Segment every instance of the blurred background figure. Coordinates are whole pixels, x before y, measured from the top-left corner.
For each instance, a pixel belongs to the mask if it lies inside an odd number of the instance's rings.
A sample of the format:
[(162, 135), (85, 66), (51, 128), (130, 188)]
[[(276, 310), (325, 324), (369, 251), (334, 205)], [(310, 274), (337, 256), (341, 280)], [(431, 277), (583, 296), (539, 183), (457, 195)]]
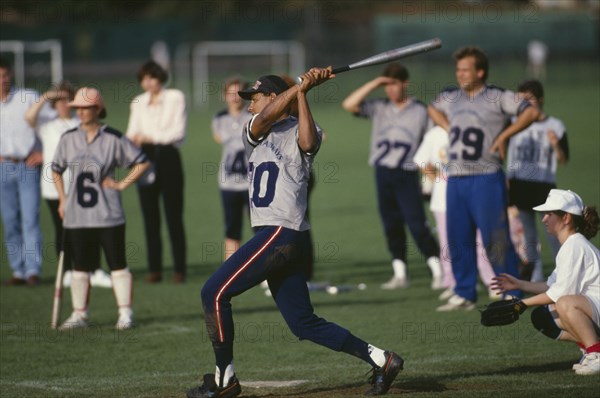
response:
[(548, 52), (548, 46), (543, 42), (539, 40), (530, 40), (527, 46), (528, 60), (527, 71), (529, 76), (536, 79), (544, 80), (546, 76), (546, 60)]
[(224, 100), (228, 108), (217, 113), (212, 120), (211, 128), (214, 140), (222, 146), (222, 155), (219, 170), (219, 185), (224, 215), (225, 227), (224, 254), (224, 260), (228, 259), (233, 253), (239, 249), (242, 235), (243, 220), (245, 216), (244, 210), (248, 203), (248, 184), (247, 173), (248, 165), (242, 138), (243, 127), (250, 119), (252, 115), (247, 111), (244, 101), (237, 93), (245, 88), (246, 82), (239, 76), (234, 76), (227, 79), (224, 84), (223, 90)]
[[(79, 125), (79, 120), (73, 116), (71, 110), (68, 106), (68, 102), (73, 100), (75, 92), (73, 86), (66, 82), (62, 82), (44, 93), (41, 97), (27, 112), (25, 117), (29, 125), (36, 129), (43, 148), (43, 166), (41, 178), (41, 194), (49, 208), (55, 231), (55, 244), (57, 256), (65, 248), (64, 241), (62, 220), (58, 212), (59, 198), (51, 173), (51, 164), (60, 138), (63, 133)], [(110, 276), (99, 267), (93, 273), (90, 279), (91, 286), (111, 288), (112, 284)], [(63, 283), (66, 288), (70, 286), (72, 274), (70, 251), (64, 250), (64, 265), (65, 273)], [(41, 123), (38, 116), (47, 103), (56, 111), (56, 118)], [(71, 179), (68, 169), (63, 175), (65, 191), (68, 192)]]
[[(12, 82), (12, 65), (4, 59), (0, 59), (0, 208), (4, 229), (4, 238), (8, 260), (12, 271), (12, 277), (4, 283), (8, 285), (22, 285), (37, 286), (40, 282), (39, 277), (42, 266), (42, 239), (39, 221), (40, 187), (40, 172), (43, 159), (41, 144), (37, 137), (34, 129), (25, 121), (25, 114), (39, 99), (39, 93), (33, 90), (13, 87)], [(55, 112), (48, 106), (43, 106), (38, 115), (40, 121), (45, 122), (55, 117)]]
[[(509, 182), (509, 204), (518, 207), (518, 216), (522, 223), (525, 242), (525, 249), (528, 266), (532, 271), (531, 280), (536, 282), (545, 280), (539, 250), (539, 240), (536, 227), (536, 216), (532, 208), (545, 200), (551, 189), (556, 188), (556, 174), (558, 165), (565, 165), (569, 158), (569, 148), (566, 129), (562, 121), (543, 112), (544, 104), (544, 87), (538, 80), (525, 80), (517, 88), (518, 94), (539, 108), (541, 112), (537, 120), (524, 130), (512, 137), (508, 146), (507, 167)], [(546, 236), (554, 258), (557, 254), (560, 248), (559, 240), (546, 231)], [(522, 275), (522, 279), (529, 279), (526, 275)]]
[[(382, 75), (364, 84), (349, 95), (343, 102), (343, 108), (356, 116), (370, 119), (373, 123), (369, 164), (375, 168), (378, 205), (380, 215), (387, 241), (388, 249), (392, 257), (393, 276), (389, 281), (381, 285), (382, 290), (408, 287), (407, 264), (407, 238), (405, 230), (406, 223), (420, 251), (426, 258), (427, 264), (432, 274), (431, 289), (442, 289), (442, 269), (439, 258), (439, 246), (429, 229), (425, 214), (418, 167), (413, 161), (413, 157), (430, 123), (426, 106), (408, 93), (409, 74), (405, 67), (397, 63), (391, 63), (384, 68)], [(384, 87), (387, 98), (365, 99), (369, 94), (379, 87)]]
[(129, 122), (127, 130), (127, 137), (144, 152), (153, 165), (137, 183), (139, 195), (144, 221), (149, 272), (147, 283), (161, 282), (163, 269), (162, 254), (160, 202), (161, 196), (170, 239), (175, 274), (173, 278), (173, 283), (184, 283), (186, 275), (186, 239), (183, 221), (184, 191), (184, 175), (179, 147), (185, 138), (187, 117), (185, 97), (181, 91), (174, 89), (167, 89), (163, 87), (168, 78), (167, 71), (154, 61), (148, 61), (139, 70), (137, 76), (144, 93), (136, 97), (131, 103)]

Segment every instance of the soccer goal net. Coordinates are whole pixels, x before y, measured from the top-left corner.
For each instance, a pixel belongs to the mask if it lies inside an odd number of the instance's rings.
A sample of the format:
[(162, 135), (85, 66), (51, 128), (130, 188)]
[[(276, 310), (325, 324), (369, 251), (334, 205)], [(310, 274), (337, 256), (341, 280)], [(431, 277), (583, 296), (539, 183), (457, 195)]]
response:
[(46, 90), (50, 85), (59, 83), (63, 78), (62, 46), (59, 40), (50, 39), (52, 40), (38, 41), (0, 40), (0, 53), (13, 64), (14, 83), (20, 87), (25, 87), (36, 88), (40, 92)]
[(204, 41), (191, 46), (183, 44), (178, 47), (176, 51), (173, 68), (176, 75), (176, 86), (192, 96), (194, 108), (208, 107), (211, 102), (218, 102), (222, 91), (224, 79), (232, 75), (241, 75), (252, 83), (259, 75), (272, 74), (287, 74), (294, 77), (303, 72), (305, 65), (305, 53), (304, 46), (296, 41)]

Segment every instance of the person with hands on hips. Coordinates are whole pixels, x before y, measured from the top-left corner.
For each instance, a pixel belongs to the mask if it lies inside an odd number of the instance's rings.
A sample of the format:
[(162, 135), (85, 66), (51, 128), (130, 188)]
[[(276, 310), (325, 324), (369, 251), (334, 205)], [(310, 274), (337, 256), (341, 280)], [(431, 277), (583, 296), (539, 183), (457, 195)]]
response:
[(503, 273), (495, 278), (494, 287), (503, 292), (519, 289), (536, 295), (521, 300), (527, 307), (538, 306), (530, 313), (533, 326), (552, 339), (576, 342), (585, 353), (579, 363), (572, 366), (578, 375), (600, 375), (600, 251), (589, 240), (597, 234), (600, 220), (595, 208), (584, 205), (578, 194), (568, 190), (552, 189), (544, 204), (534, 207), (535, 211), (544, 212), (543, 222), (548, 232), (558, 238), (561, 247), (556, 257), (556, 267), (546, 282), (532, 282), (518, 279), (513, 276)]
[[(139, 178), (149, 166), (146, 156), (130, 141), (118, 131), (99, 121), (107, 115), (101, 93), (94, 88), (82, 87), (68, 105), (75, 109), (80, 122), (78, 127), (69, 130), (62, 135), (57, 148), (52, 166), (53, 176), (59, 196), (59, 213), (63, 221), (68, 249), (71, 253), (74, 268), (71, 284), (72, 313), (59, 329), (64, 330), (88, 327), (88, 304), (90, 281), (89, 272), (97, 268), (100, 262), (100, 247), (102, 247), (109, 267), (119, 315), (115, 328), (119, 330), (130, 329), (133, 325), (132, 293), (133, 289), (133, 276), (127, 267), (125, 251), (125, 219), (120, 193)], [(73, 181), (66, 195), (62, 175), (69, 167)], [(113, 179), (117, 167), (131, 169), (122, 181)]]
[[(373, 386), (367, 395), (384, 395), (403, 366), (403, 360), (395, 353), (379, 349), (352, 335), (349, 331), (314, 314), (306, 282), (303, 252), (307, 244), (306, 233), (310, 227), (306, 219), (308, 175), (321, 144), (321, 135), (312, 117), (305, 92), (333, 78), (332, 69), (328, 68), (314, 68), (302, 75), (302, 83), (290, 87), (277, 75), (260, 76), (253, 87), (239, 92), (240, 97), (250, 100), (249, 111), (254, 115), (243, 129), (242, 136), (249, 162), (251, 224), (257, 231), (255, 235), (221, 265), (205, 284), (202, 290), (202, 300), (206, 325), (215, 355), (216, 365), (215, 374), (204, 374), (203, 384), (188, 391), (187, 398), (233, 398), (242, 392), (234, 370), (233, 353), (234, 325), (231, 306), (232, 298), (267, 280), (273, 299), (291, 331), (301, 340), (309, 340), (336, 351), (342, 351), (362, 359), (373, 367), (373, 374), (370, 380)], [(296, 99), (298, 103), (298, 118), (289, 115), (290, 103)]]

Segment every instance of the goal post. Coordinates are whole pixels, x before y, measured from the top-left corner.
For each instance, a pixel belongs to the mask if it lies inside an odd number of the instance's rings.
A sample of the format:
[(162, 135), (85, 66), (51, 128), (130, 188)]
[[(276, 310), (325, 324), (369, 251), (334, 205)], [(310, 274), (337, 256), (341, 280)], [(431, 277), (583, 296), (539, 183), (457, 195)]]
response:
[(25, 57), (26, 53), (49, 53), (50, 61), (50, 74), (49, 78), (51, 84), (56, 84), (63, 80), (62, 46), (60, 41), (55, 39), (48, 39), (50, 40), (38, 41), (2, 40), (0, 40), (0, 53), (13, 53), (14, 61), (13, 71), (15, 84), (20, 87), (25, 87), (26, 67), (26, 62)]
[[(281, 73), (286, 70), (292, 77), (304, 72), (305, 62), (305, 52), (304, 47), (299, 41), (206, 41), (195, 44), (191, 49), (191, 60), (192, 64), (191, 73), (193, 103), (195, 107), (203, 107), (208, 105), (211, 94), (214, 94), (214, 88), (221, 86), (211, 81), (209, 58), (216, 56), (240, 57), (247, 56), (266, 56), (270, 58), (268, 67), (272, 73)], [(244, 66), (242, 59), (233, 60), (236, 64), (237, 69), (235, 73), (243, 73)]]

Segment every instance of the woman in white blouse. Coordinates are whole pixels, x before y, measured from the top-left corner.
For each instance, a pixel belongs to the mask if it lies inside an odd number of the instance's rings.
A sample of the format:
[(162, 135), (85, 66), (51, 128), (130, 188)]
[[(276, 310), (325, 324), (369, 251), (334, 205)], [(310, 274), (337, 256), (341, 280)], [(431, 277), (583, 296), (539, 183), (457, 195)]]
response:
[(179, 148), (185, 137), (187, 120), (185, 97), (181, 91), (174, 89), (165, 89), (164, 85), (168, 78), (167, 72), (154, 61), (149, 61), (142, 66), (138, 72), (137, 76), (144, 93), (136, 97), (131, 104), (131, 110), (127, 132), (127, 137), (140, 147), (154, 166), (138, 182), (138, 191), (144, 219), (149, 272), (147, 280), (150, 284), (162, 281), (162, 260), (161, 223), (159, 199), (162, 198), (169, 233), (175, 272), (173, 282), (184, 283), (186, 273), (186, 240), (183, 222), (184, 176)]
[(497, 290), (506, 291), (518, 289), (537, 295), (522, 300), (526, 306), (538, 306), (531, 314), (532, 324), (545, 335), (554, 339), (576, 342), (584, 352), (582, 359), (572, 367), (580, 375), (600, 375), (600, 251), (589, 240), (597, 234), (599, 223), (598, 215), (595, 209), (583, 205), (582, 199), (575, 192), (552, 188), (544, 204), (534, 207), (536, 211), (545, 212), (543, 222), (548, 232), (558, 238), (561, 247), (556, 257), (556, 267), (546, 282), (532, 282), (520, 280), (503, 273), (494, 279)]

